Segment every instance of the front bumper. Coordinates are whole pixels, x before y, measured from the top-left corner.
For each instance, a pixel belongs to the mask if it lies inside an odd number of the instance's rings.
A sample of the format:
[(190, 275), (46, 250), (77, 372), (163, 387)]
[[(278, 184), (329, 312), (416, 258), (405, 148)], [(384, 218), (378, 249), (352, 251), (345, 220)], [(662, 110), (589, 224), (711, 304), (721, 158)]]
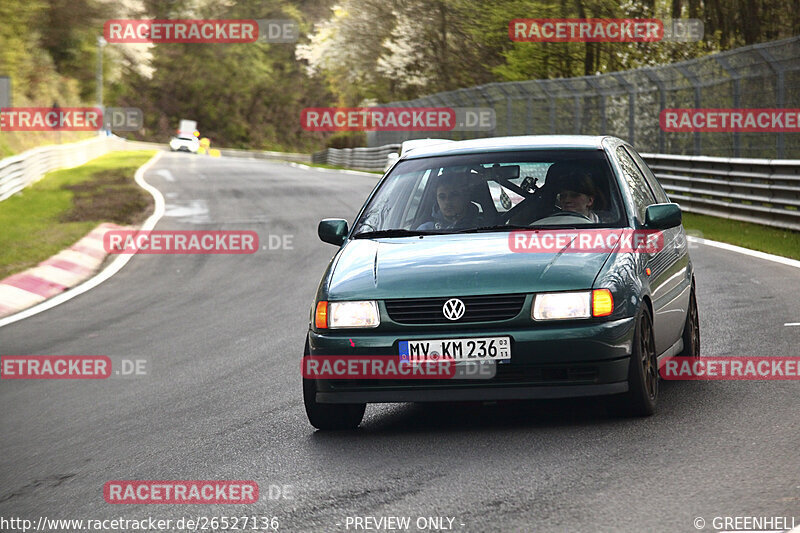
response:
[(496, 365), (496, 374), (490, 379), (411, 380), (362, 379), (358, 380), (316, 380), (316, 401), (322, 403), (365, 403), (459, 401), (560, 398), (617, 394), (628, 391), (627, 378), (635, 321), (632, 317), (618, 320), (563, 324), (538, 324), (523, 328), (505, 328), (455, 329), (428, 331), (421, 335), (418, 330), (382, 332), (378, 331), (340, 331), (322, 330), (309, 332), (310, 355), (365, 356), (381, 356), (399, 358), (398, 341), (405, 340), (480, 337), (507, 335), (511, 337), (511, 361)]

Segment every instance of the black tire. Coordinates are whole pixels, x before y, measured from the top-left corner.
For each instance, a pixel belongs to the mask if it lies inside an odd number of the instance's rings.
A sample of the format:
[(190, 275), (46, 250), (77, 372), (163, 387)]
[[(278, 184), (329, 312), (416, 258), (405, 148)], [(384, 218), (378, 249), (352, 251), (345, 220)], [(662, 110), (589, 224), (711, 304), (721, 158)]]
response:
[(634, 334), (633, 345), (628, 374), (628, 392), (614, 398), (616, 410), (621, 414), (628, 416), (649, 416), (655, 413), (658, 401), (659, 383), (658, 364), (651, 318), (646, 308), (639, 313)]
[(362, 421), (365, 412), (366, 404), (322, 404), (315, 401), (316, 390), (315, 380), (303, 378), (303, 392), (306, 414), (311, 425), (320, 430), (349, 430), (356, 429)]
[[(366, 407), (366, 403), (354, 404), (321, 404), (316, 401), (316, 380), (303, 378), (303, 396), (305, 408), (308, 419), (312, 426), (320, 430), (349, 430), (356, 429), (361, 423)], [(309, 354), (308, 340), (303, 355), (305, 356)]]
[(689, 307), (683, 333), (683, 349), (677, 356), (700, 358), (700, 335), (698, 310), (694, 285), (692, 286), (690, 297)]

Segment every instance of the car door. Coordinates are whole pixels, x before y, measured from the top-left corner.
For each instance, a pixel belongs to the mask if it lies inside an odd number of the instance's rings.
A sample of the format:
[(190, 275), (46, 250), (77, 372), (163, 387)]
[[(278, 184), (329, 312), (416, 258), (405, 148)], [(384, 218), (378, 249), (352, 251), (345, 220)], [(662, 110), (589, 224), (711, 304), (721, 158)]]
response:
[[(671, 272), (673, 286), (670, 287), (671, 293), (676, 295), (674, 302), (674, 307), (670, 306), (670, 314), (667, 323), (667, 337), (672, 340), (669, 345), (677, 341), (682, 333), (690, 298), (692, 271), (685, 229), (680, 225), (664, 231), (665, 245), (671, 253), (670, 261), (672, 265)], [(625, 146), (626, 150), (634, 160), (641, 171), (659, 203), (671, 202), (652, 171), (640, 155), (631, 146)]]
[[(658, 354), (664, 353), (679, 337), (682, 330), (688, 296), (685, 282), (687, 265), (685, 249), (681, 253), (679, 236), (682, 230), (678, 227), (663, 231), (663, 247), (656, 252), (643, 254), (644, 267), (650, 269), (649, 282), (654, 314), (654, 325), (656, 348)], [(615, 152), (634, 203), (638, 228), (644, 226), (646, 208), (651, 205), (668, 201), (662, 190), (663, 198), (658, 198), (631, 154), (632, 149), (621, 144), (616, 147)], [(685, 248), (685, 239), (681, 245)]]

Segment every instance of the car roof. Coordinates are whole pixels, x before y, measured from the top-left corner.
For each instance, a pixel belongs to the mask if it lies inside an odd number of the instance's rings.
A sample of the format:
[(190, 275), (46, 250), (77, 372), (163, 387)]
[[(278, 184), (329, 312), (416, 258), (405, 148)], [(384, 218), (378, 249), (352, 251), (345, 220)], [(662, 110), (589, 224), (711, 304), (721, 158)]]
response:
[(418, 149), (425, 146), (430, 146), (438, 144), (456, 142), (448, 139), (432, 138), (425, 138), (423, 139), (415, 139), (404, 141), (401, 145), (401, 149), (400, 154), (404, 154), (408, 151)]
[(403, 155), (400, 159), (414, 159), (427, 157), (501, 151), (538, 150), (543, 149), (603, 149), (602, 143), (604, 139), (617, 139), (609, 136), (569, 135), (531, 135), (527, 136), (493, 137), (451, 142), (417, 147)]

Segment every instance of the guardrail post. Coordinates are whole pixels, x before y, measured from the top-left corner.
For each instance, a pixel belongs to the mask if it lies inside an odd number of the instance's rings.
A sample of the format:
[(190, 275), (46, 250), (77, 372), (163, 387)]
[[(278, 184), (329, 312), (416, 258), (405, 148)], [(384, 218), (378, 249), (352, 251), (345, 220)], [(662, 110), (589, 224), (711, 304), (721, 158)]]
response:
[[(676, 65), (675, 68), (684, 75), (684, 76), (692, 85), (694, 92), (694, 105), (695, 109), (700, 109), (702, 105), (701, 88), (701, 83), (694, 73), (692, 73), (685, 65)], [(701, 135), (699, 131), (695, 131), (693, 134), (693, 149), (694, 155), (701, 155)]]
[(549, 134), (556, 134), (556, 115), (555, 98), (553, 94), (549, 91), (547, 87), (549, 80), (535, 80), (537, 84), (545, 95), (547, 96), (549, 105)]
[[(486, 90), (485, 85), (482, 85), (475, 88), (480, 93), (482, 98), (495, 110), (495, 116), (496, 118), (495, 100), (489, 96)], [(497, 136), (496, 127), (497, 129), (497, 123), (495, 119), (494, 128), (489, 132), (491, 137)]]
[(607, 91), (602, 87), (601, 87), (595, 78), (588, 75), (585, 79), (595, 92), (599, 94), (600, 102), (601, 124), (601, 134), (605, 135), (608, 134), (607, 128), (606, 105), (607, 99), (606, 101)]
[[(720, 65), (733, 79), (733, 107), (737, 109), (741, 107), (741, 76), (738, 71), (738, 70), (731, 66), (729, 62), (725, 56), (720, 55), (714, 58)], [(734, 147), (733, 154), (734, 157), (741, 157), (741, 135), (739, 131), (735, 131), (733, 134)]]
[(504, 95), (506, 99), (506, 135), (510, 136), (513, 135), (512, 120), (512, 109), (511, 97), (504, 87), (502, 83), (498, 83), (496, 86)]
[[(777, 76), (776, 86), (777, 94), (777, 108), (785, 108), (785, 71), (780, 64), (769, 52), (761, 47), (755, 49), (765, 60), (770, 68)], [(777, 158), (783, 158), (785, 150), (785, 136), (784, 132), (777, 132)]]
[[(666, 107), (666, 96), (664, 84), (653, 71), (651, 67), (641, 69), (641, 70), (649, 80), (655, 84), (659, 91), (659, 118), (661, 113)], [(665, 132), (659, 125), (659, 135), (658, 140), (659, 150), (660, 154), (665, 152)]]
[(627, 81), (621, 73), (613, 73), (612, 75), (615, 80), (627, 90), (628, 94), (628, 142), (633, 145), (635, 144), (635, 106), (636, 96), (634, 86)]
[(574, 101), (573, 111), (575, 123), (575, 129), (574, 133), (577, 135), (581, 135), (582, 118), (580, 96), (576, 92), (572, 84), (570, 79), (565, 78), (560, 80), (561, 84), (567, 88), (571, 94)]

